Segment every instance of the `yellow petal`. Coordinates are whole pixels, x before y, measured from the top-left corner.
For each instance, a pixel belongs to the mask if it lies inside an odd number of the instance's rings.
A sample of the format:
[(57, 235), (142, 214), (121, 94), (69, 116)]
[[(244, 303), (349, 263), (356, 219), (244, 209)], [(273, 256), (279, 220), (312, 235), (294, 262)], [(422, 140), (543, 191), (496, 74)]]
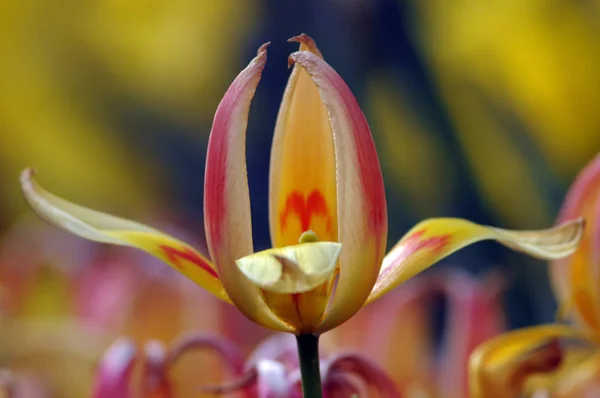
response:
[(335, 295), (330, 307), (317, 331), (322, 333), (346, 321), (361, 308), (368, 296), (376, 279), (384, 256), (387, 234), (387, 209), (382, 177), (377, 153), (368, 124), (352, 92), (335, 70), (321, 58), (307, 50), (291, 54), (290, 59), (304, 68), (312, 78), (327, 109), (334, 138), (336, 165), (338, 239), (344, 246), (340, 258), (340, 272)]
[(211, 262), (191, 247), (176, 239), (145, 225), (82, 207), (62, 199), (48, 192), (38, 185), (34, 179), (35, 171), (27, 168), (21, 175), (22, 190), (26, 199), (37, 214), (52, 225), (86, 239), (104, 243), (134, 247), (142, 250), (162, 260), (222, 300), (230, 301), (221, 284), (217, 272)]
[[(313, 230), (322, 241), (338, 241), (337, 227), (336, 170), (333, 137), (327, 110), (321, 99), (318, 89), (307, 72), (300, 65), (294, 65), (282, 101), (276, 123), (271, 153), (270, 174), (270, 227), (273, 246), (278, 247), (293, 245), (304, 231)], [(288, 40), (300, 43), (300, 50), (309, 52), (322, 56), (311, 38), (304, 34)]]
[(472, 398), (498, 398), (518, 396), (527, 378), (533, 374), (543, 372), (551, 372), (556, 371), (561, 362), (563, 354), (556, 339), (565, 338), (573, 338), (591, 341), (594, 336), (579, 331), (569, 326), (555, 324), (522, 329), (503, 334), (479, 346), (472, 354), (469, 361), (469, 384)]
[(215, 114), (207, 151), (204, 191), (204, 213), (207, 244), (212, 258), (215, 262), (223, 285), (235, 306), (248, 318), (265, 327), (280, 331), (291, 331), (290, 327), (277, 318), (267, 307), (257, 289), (241, 273), (234, 261), (252, 253), (253, 249), (250, 204), (246, 167), (246, 131), (249, 108), (266, 62), (267, 55), (266, 44), (259, 48), (257, 55), (230, 85), (219, 105)]
[(556, 259), (568, 256), (576, 250), (583, 234), (584, 223), (582, 219), (567, 222), (551, 229), (535, 231), (512, 231), (491, 227), (479, 225), (463, 219), (447, 218), (439, 218), (422, 221), (418, 224), (401, 239), (386, 256), (383, 262), (378, 279), (367, 302), (372, 302), (387, 292), (426, 269), (441, 259), (466, 246), (484, 240), (495, 240), (513, 249), (541, 259)]
[(333, 242), (315, 242), (271, 249), (244, 257), (236, 261), (237, 265), (245, 276), (257, 286), (271, 292), (280, 293), (301, 293), (309, 291), (327, 281), (333, 275), (341, 248), (341, 244)]

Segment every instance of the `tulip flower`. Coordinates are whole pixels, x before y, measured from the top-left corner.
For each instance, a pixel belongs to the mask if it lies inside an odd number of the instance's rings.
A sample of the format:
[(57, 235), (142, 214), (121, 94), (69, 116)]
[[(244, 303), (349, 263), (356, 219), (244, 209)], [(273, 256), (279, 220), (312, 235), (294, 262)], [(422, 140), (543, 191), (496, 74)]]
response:
[[(327, 64), (311, 38), (301, 35), (290, 40), (300, 43), (300, 50), (290, 55), (289, 62), (293, 67), (278, 115), (271, 152), (270, 185), (270, 226), (273, 248), (253, 254), (249, 192), (246, 171), (245, 141), (249, 108), (266, 62), (267, 45), (260, 46), (257, 55), (232, 83), (216, 111), (208, 145), (204, 191), (205, 229), (210, 260), (182, 242), (145, 225), (88, 209), (66, 201), (46, 191), (35, 182), (32, 168), (22, 173), (22, 189), (32, 208), (48, 222), (82, 237), (100, 242), (139, 248), (163, 260), (219, 298), (236, 306), (246, 317), (267, 328), (297, 334), (300, 344), (317, 356), (317, 336), (345, 322), (367, 303), (372, 302), (441, 259), (469, 244), (484, 240), (495, 240), (513, 249), (544, 259), (557, 259), (573, 253), (582, 234), (583, 224), (578, 219), (551, 229), (538, 231), (512, 231), (479, 225), (462, 219), (448, 218), (428, 219), (415, 226), (385, 255), (387, 236), (387, 211), (383, 182), (376, 149), (366, 120), (349, 88), (333, 68)], [(318, 368), (311, 371), (318, 378)]]
[[(568, 356), (573, 348), (567, 347), (562, 351), (558, 344), (559, 338), (600, 344), (600, 292), (599, 288), (600, 242), (600, 155), (598, 155), (581, 172), (570, 189), (558, 217), (558, 224), (582, 216), (590, 226), (584, 232), (579, 250), (569, 257), (554, 261), (551, 265), (551, 278), (555, 295), (559, 301), (559, 318), (573, 318), (574, 324), (552, 324), (532, 327), (504, 334), (481, 345), (470, 358), (470, 376), (472, 398), (512, 396), (508, 393), (517, 393), (525, 387), (524, 383), (529, 375), (539, 372), (553, 372), (557, 370), (561, 358)], [(600, 374), (600, 357), (589, 358), (584, 361), (576, 361), (567, 367), (573, 371), (563, 371), (555, 386), (551, 387), (566, 390), (574, 389), (573, 381), (580, 378), (587, 379), (581, 375)]]

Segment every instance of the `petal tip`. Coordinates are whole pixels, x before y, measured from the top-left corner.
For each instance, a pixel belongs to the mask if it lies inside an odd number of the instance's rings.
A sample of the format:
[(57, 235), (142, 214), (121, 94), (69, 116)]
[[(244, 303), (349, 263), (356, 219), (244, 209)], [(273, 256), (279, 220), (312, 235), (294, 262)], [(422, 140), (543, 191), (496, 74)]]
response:
[(288, 68), (290, 68), (294, 63), (299, 62), (300, 62), (308, 57), (313, 53), (308, 52), (310, 51), (304, 51), (300, 50), (290, 54), (288, 57)]
[(266, 56), (268, 46), (272, 43), (270, 42), (266, 42), (260, 46), (257, 52), (257, 56)]
[(288, 42), (292, 42), (299, 43), (300, 45), (300, 49), (303, 50), (307, 50), (316, 53), (320, 54), (320, 53), (317, 47), (316, 43), (313, 38), (308, 35), (304, 33), (300, 33), (302, 34), (295, 36), (288, 39)]
[[(323, 59), (323, 56), (318, 48), (314, 39), (305, 33), (301, 33), (300, 35), (295, 36), (288, 39), (288, 42), (294, 42), (300, 44), (299, 52), (307, 51), (316, 55)], [(298, 52), (292, 54), (288, 59), (288, 69), (294, 64), (295, 60), (296, 59), (292, 56)]]
[(33, 178), (37, 175), (37, 169), (33, 168), (30, 167), (23, 170), (20, 175), (20, 182), (23, 190), (30, 190), (32, 187), (32, 182)]
[(571, 235), (570, 239), (566, 239), (573, 243), (573, 251), (575, 251), (581, 242), (583, 238), (586, 226), (586, 220), (584, 217), (580, 217), (573, 220), (566, 222), (559, 226), (559, 228), (563, 229), (566, 234)]

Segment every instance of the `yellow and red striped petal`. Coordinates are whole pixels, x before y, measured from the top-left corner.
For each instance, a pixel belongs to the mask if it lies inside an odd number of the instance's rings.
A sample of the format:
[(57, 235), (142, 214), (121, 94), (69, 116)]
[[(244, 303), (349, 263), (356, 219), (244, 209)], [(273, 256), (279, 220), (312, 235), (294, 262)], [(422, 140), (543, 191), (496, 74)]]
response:
[(266, 43), (258, 51), (257, 55), (244, 70), (240, 73), (229, 87), (216, 111), (208, 144), (204, 188), (204, 212), (207, 243), (211, 256), (217, 267), (221, 281), (231, 300), (248, 318), (261, 325), (276, 330), (291, 331), (290, 327), (273, 315), (264, 302), (258, 291), (237, 267), (235, 261), (253, 252), (250, 206), (246, 166), (246, 131), (249, 108), (266, 62)]
[(469, 385), (472, 398), (498, 398), (519, 396), (525, 382), (528, 377), (537, 373), (546, 373), (556, 371), (562, 360), (563, 354), (558, 344), (558, 339), (566, 338), (593, 341), (593, 336), (585, 333), (566, 325), (551, 324), (517, 330), (503, 334), (480, 345), (472, 354), (469, 361)]
[(229, 301), (228, 296), (224, 290), (216, 270), (208, 259), (186, 244), (174, 238), (145, 225), (79, 206), (62, 199), (48, 192), (38, 185), (34, 179), (35, 171), (27, 168), (21, 175), (22, 190), (26, 199), (37, 214), (52, 225), (89, 240), (106, 243), (134, 247), (142, 250), (162, 260), (222, 300)]
[[(277, 117), (271, 153), (270, 174), (270, 202), (269, 207), (270, 227), (273, 247), (295, 245), (302, 233), (308, 230), (313, 230), (321, 241), (338, 241), (337, 224), (336, 173), (334, 142), (327, 110), (321, 99), (317, 87), (307, 72), (298, 65), (294, 64)], [(300, 50), (309, 51), (317, 56), (322, 57), (312, 38), (303, 34), (288, 40), (300, 43)]]
[(600, 331), (600, 293), (597, 288), (600, 281), (600, 155), (597, 155), (580, 173), (568, 193), (558, 218), (558, 222), (562, 222), (579, 217), (584, 217), (587, 224), (580, 247), (571, 257), (551, 262), (551, 279), (554, 291), (561, 304), (561, 308), (567, 312), (572, 309), (576, 318), (595, 330)]
[(541, 259), (556, 259), (568, 256), (576, 250), (583, 234), (584, 223), (582, 219), (571, 221), (550, 229), (535, 231), (513, 231), (479, 225), (463, 219), (449, 218), (438, 218), (423, 221), (415, 226), (397, 243), (385, 257), (378, 279), (367, 302), (371, 302), (423, 271), (441, 259), (466, 246), (484, 240), (495, 240), (504, 245), (513, 249)]
[(322, 332), (330, 329), (344, 322), (359, 310), (368, 296), (377, 277), (384, 254), (387, 236), (387, 210), (382, 177), (376, 150), (367, 122), (355, 98), (346, 84), (333, 68), (317, 55), (307, 51), (300, 51), (290, 55), (290, 60), (301, 66), (311, 77), (328, 112), (331, 128), (333, 133), (336, 162), (336, 178), (338, 233), (343, 249), (340, 255), (340, 274), (331, 307), (317, 331)]

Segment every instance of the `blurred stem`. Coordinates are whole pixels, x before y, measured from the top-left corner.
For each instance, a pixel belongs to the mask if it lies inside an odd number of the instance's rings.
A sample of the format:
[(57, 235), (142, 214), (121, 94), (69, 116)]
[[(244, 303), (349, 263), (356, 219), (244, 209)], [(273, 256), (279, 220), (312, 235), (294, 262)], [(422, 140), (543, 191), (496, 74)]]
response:
[(303, 398), (322, 398), (322, 390), (320, 370), (319, 351), (318, 343), (319, 337), (318, 335), (310, 334), (301, 334), (296, 336), (298, 349), (299, 359), (302, 381)]

